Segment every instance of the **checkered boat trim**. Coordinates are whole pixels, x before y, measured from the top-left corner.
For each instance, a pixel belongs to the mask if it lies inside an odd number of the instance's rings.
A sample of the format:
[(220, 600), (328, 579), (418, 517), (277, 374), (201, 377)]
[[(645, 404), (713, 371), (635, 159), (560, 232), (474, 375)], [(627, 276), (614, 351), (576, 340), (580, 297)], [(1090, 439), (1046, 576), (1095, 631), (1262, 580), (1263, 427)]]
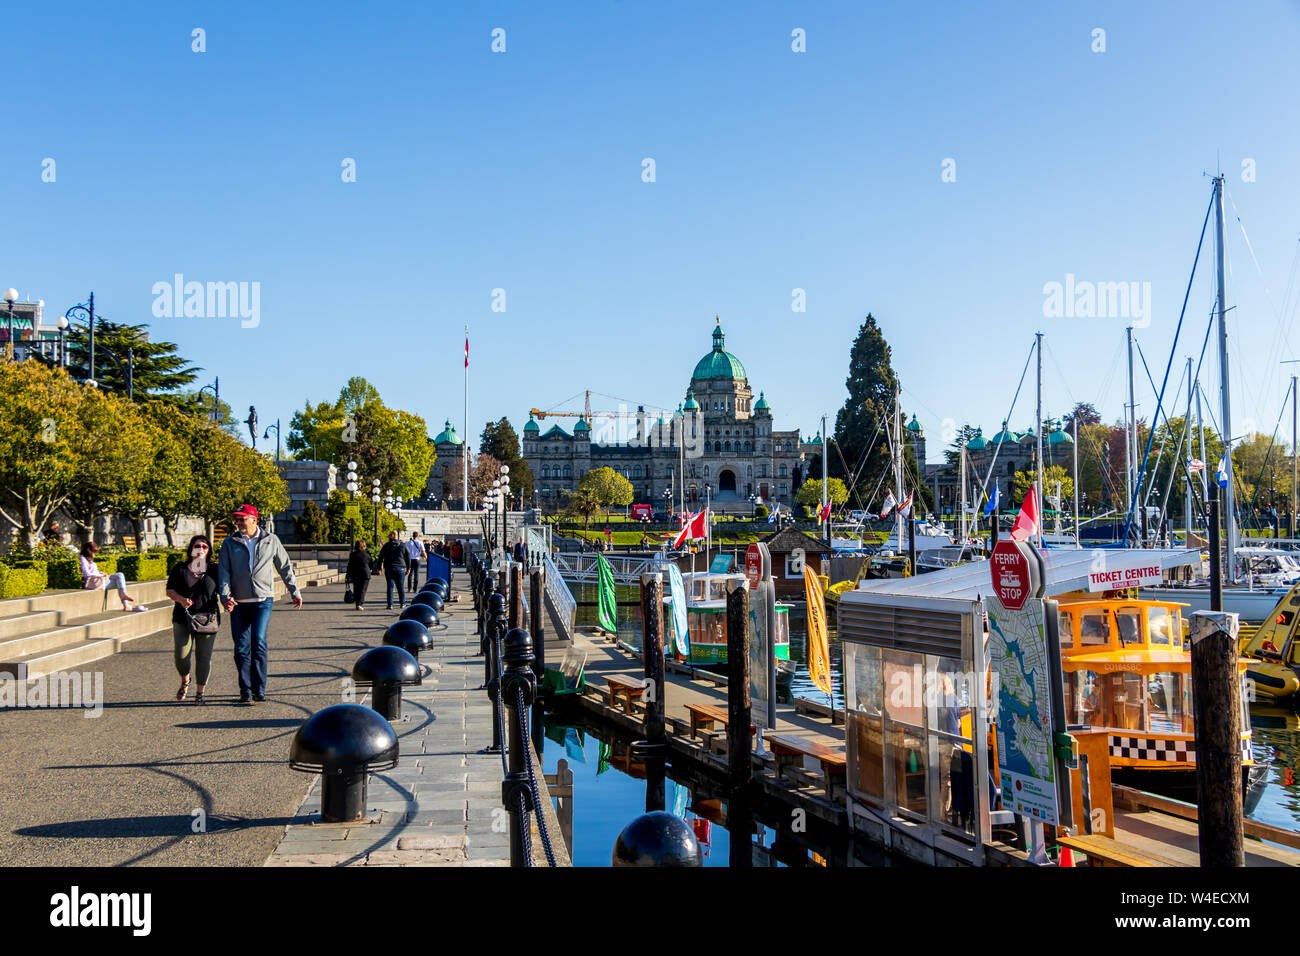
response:
[[(1160, 762), (1180, 762), (1195, 763), (1194, 739), (1133, 737), (1117, 735), (1110, 735), (1110, 755), (1114, 758)], [(1252, 760), (1251, 735), (1242, 735), (1241, 740), (1241, 757), (1244, 763)]]

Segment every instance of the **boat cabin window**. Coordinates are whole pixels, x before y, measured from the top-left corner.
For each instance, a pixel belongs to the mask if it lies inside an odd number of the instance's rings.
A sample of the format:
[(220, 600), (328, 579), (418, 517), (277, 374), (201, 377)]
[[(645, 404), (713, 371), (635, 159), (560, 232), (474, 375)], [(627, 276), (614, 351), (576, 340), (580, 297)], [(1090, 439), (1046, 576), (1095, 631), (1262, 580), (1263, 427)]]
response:
[(1142, 642), (1140, 616), (1140, 609), (1126, 608), (1116, 612), (1116, 618), (1121, 645), (1139, 644)]
[(1148, 730), (1154, 733), (1192, 733), (1192, 720), (1190, 712), (1185, 708), (1184, 684), (1188, 685), (1187, 696), (1190, 697), (1190, 680), (1180, 673), (1158, 673), (1147, 676), (1148, 701)]
[(1153, 645), (1170, 646), (1173, 641), (1173, 622), (1168, 609), (1161, 607), (1152, 607), (1147, 610), (1149, 642)]
[(1060, 644), (1062, 648), (1074, 648), (1073, 619), (1073, 612), (1067, 611), (1060, 611), (1058, 615), (1059, 621), (1059, 630)]
[(1094, 645), (1107, 645), (1110, 640), (1109, 614), (1103, 610), (1084, 611), (1081, 616), (1080, 629), (1081, 644), (1085, 646)]

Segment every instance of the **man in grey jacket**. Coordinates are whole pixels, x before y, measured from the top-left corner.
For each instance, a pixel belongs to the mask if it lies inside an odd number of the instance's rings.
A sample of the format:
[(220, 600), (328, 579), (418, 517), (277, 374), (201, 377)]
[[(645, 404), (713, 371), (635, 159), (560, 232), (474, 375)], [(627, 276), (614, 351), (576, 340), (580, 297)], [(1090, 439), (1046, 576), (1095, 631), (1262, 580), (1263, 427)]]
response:
[(223, 605), (231, 617), (234, 656), (238, 674), (241, 703), (264, 701), (268, 666), (267, 634), (274, 600), (274, 572), (278, 573), (289, 591), (295, 610), (302, 607), (302, 599), (287, 553), (277, 536), (258, 527), (258, 511), (246, 503), (233, 510), (231, 518), (237, 532), (225, 540), (221, 548), (218, 563), (218, 592)]

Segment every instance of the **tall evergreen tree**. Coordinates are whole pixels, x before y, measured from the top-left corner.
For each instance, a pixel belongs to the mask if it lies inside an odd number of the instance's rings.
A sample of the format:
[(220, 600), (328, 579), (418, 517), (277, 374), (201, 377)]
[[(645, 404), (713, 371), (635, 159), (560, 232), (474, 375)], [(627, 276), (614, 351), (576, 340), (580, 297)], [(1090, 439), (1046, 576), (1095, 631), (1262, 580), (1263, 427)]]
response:
[[(850, 500), (855, 507), (865, 507), (873, 503), (868, 500), (883, 475), (882, 489), (893, 488), (889, 443), (886, 437), (886, 429), (891, 428), (894, 402), (898, 383), (890, 361), (891, 352), (873, 315), (869, 313), (860, 328), (851, 350), (849, 372), (846, 382), (848, 397), (836, 416), (834, 437), (843, 456), (832, 454), (827, 461), (830, 475), (842, 478), (850, 487)], [(911, 449), (905, 445), (905, 475), (917, 476), (921, 474)], [(920, 480), (917, 487), (909, 489), (918, 493), (918, 500), (927, 501), (931, 496)], [(845, 464), (851, 471), (850, 475), (844, 473)], [(882, 490), (875, 503), (885, 494)]]
[[(147, 326), (117, 323), (100, 319), (96, 321), (95, 342), (95, 379), (103, 390), (117, 393), (125, 397), (128, 390), (128, 350), (132, 353), (133, 394), (136, 399), (155, 397), (184, 388), (192, 383), (201, 369), (192, 365), (176, 353), (177, 346), (170, 342), (149, 341)], [(89, 378), (89, 331), (79, 328), (74, 333), (69, 329), (69, 371), (76, 379)]]

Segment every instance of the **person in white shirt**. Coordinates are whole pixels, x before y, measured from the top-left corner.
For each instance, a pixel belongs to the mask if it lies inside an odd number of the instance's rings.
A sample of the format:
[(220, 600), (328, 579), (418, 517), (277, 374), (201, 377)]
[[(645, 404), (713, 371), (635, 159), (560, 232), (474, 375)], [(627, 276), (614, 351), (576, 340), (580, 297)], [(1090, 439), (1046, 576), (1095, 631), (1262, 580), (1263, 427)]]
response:
[(79, 563), (83, 579), (83, 588), (92, 590), (115, 589), (119, 594), (123, 610), (142, 612), (147, 610), (127, 593), (124, 574), (119, 572), (109, 575), (100, 572), (94, 560), (98, 546), (89, 541), (82, 549)]
[(408, 588), (413, 595), (419, 587), (419, 567), (425, 556), (425, 546), (419, 539), (419, 532), (413, 532), (406, 546), (408, 557)]

